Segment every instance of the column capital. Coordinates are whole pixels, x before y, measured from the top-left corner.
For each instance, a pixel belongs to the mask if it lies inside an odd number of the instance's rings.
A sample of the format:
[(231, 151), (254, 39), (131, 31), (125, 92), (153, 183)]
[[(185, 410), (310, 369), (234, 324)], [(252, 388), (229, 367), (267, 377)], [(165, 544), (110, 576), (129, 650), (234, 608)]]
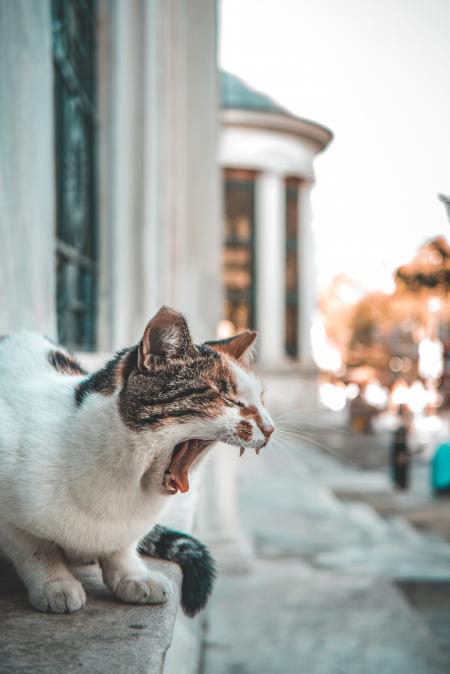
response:
[(280, 170), (271, 168), (266, 168), (257, 173), (257, 180), (266, 179), (272, 179), (284, 182), (286, 176), (284, 172)]

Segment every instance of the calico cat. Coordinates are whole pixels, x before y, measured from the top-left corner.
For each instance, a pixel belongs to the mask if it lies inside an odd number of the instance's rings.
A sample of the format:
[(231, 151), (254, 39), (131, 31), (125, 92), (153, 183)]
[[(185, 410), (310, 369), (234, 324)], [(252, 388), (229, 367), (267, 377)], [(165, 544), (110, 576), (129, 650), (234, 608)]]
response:
[(197, 467), (216, 440), (258, 451), (266, 444), (275, 427), (261, 400), (261, 385), (248, 368), (248, 357), (257, 333), (248, 331), (227, 340), (194, 345), (186, 322), (182, 315), (164, 306), (149, 322), (138, 345), (120, 351), (103, 367), (88, 376), (72, 356), (46, 338), (24, 330), (0, 340), (0, 548), (9, 557), (27, 588), (31, 605), (39, 610), (59, 613), (77, 611), (87, 600), (81, 583), (71, 574), (67, 560), (72, 553), (98, 559), (105, 584), (113, 594), (124, 602), (148, 604), (165, 602), (171, 587), (163, 575), (151, 572), (139, 556), (138, 550), (178, 562), (183, 569), (182, 606), (191, 616), (205, 604), (214, 576), (212, 561), (206, 548), (192, 537), (154, 525), (174, 494), (189, 490), (189, 473)]

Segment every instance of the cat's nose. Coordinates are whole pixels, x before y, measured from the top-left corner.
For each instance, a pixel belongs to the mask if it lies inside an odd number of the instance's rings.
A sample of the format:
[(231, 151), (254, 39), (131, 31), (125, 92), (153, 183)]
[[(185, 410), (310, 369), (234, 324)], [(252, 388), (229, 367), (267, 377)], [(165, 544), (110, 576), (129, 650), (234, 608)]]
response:
[(261, 428), (261, 430), (267, 442), (272, 434), (274, 432), (275, 428), (273, 424), (264, 424)]

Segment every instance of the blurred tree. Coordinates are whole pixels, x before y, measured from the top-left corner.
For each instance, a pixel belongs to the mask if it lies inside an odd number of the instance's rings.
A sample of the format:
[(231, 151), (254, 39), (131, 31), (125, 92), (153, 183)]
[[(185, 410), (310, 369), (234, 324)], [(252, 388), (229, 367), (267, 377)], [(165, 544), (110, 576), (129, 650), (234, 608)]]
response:
[(444, 237), (437, 237), (420, 248), (417, 254), (411, 262), (398, 268), (395, 274), (396, 284), (399, 290), (408, 290), (414, 293), (419, 293), (424, 290), (427, 294), (431, 293), (442, 293), (447, 294), (450, 290), (450, 247)]
[(354, 281), (343, 274), (336, 277), (320, 299), (320, 306), (328, 336), (339, 348), (345, 364), (349, 367), (368, 365), (377, 369), (383, 379), (383, 372), (389, 373), (389, 364), (392, 357), (406, 358), (408, 363), (408, 378), (417, 377), (417, 344), (426, 336), (430, 321), (430, 301), (438, 300), (439, 310), (439, 329), (443, 339), (450, 334), (450, 246), (444, 237), (438, 237), (422, 246), (411, 262), (398, 268), (394, 274), (396, 289), (392, 294), (373, 292), (361, 297), (361, 290)]

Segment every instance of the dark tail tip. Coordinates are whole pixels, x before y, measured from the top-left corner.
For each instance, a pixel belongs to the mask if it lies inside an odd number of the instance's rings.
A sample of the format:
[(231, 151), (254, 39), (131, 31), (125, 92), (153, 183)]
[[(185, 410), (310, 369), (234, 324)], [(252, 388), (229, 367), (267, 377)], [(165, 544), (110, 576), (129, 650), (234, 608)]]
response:
[(215, 563), (207, 547), (197, 539), (187, 534), (173, 530), (158, 525), (139, 543), (139, 550), (154, 557), (165, 559), (178, 563), (182, 569), (183, 577), (181, 591), (181, 605), (185, 614), (192, 617), (204, 608), (211, 593), (216, 575)]
[(186, 560), (181, 566), (183, 572), (183, 576), (181, 598), (181, 605), (186, 615), (193, 617), (206, 606), (209, 597), (212, 591), (216, 575), (216, 570), (214, 561), (207, 547), (197, 540), (192, 538), (194, 545), (192, 550), (193, 556), (191, 560)]

